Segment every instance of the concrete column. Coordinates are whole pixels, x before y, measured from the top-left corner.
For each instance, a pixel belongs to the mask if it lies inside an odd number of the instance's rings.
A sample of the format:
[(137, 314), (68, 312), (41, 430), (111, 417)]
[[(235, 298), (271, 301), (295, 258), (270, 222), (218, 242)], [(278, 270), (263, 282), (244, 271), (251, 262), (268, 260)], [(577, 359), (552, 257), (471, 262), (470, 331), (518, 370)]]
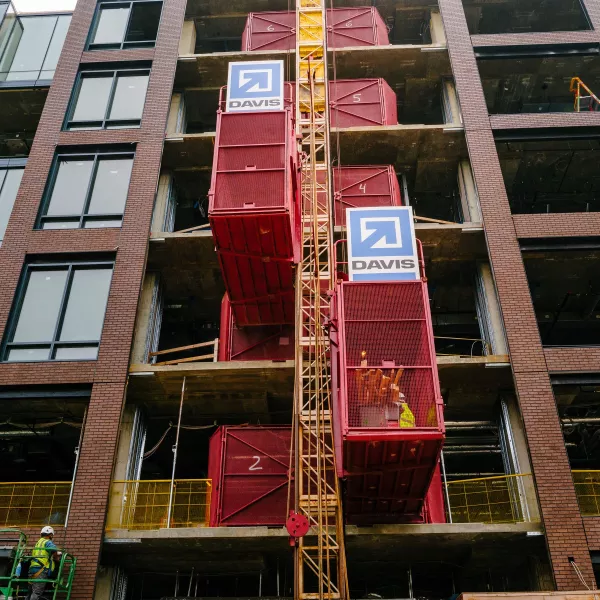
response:
[(454, 81), (452, 78), (444, 78), (442, 81), (442, 104), (444, 111), (444, 119), (446, 124), (457, 126), (462, 126), (462, 116)]
[(184, 110), (184, 97), (182, 93), (173, 93), (171, 100), (168, 117), (166, 131), (166, 136), (172, 136), (185, 133)]
[(433, 45), (446, 46), (447, 42), (445, 32), (441, 15), (439, 10), (432, 10), (430, 17), (430, 32)]
[(149, 362), (148, 351), (149, 353), (149, 338), (152, 334), (151, 327), (154, 321), (153, 316), (155, 290), (158, 276), (156, 273), (148, 272), (144, 278), (138, 306), (132, 350), (131, 361), (132, 364), (143, 364)]
[[(513, 465), (513, 469), (516, 473), (523, 474), (527, 474), (532, 472), (532, 470), (527, 442), (522, 419), (515, 397), (511, 395), (503, 398), (502, 402), (505, 419), (505, 424), (510, 430), (508, 433), (512, 441), (512, 449), (515, 454), (510, 458)], [(529, 516), (529, 521), (540, 521), (540, 516), (539, 507), (534, 482), (532, 477), (521, 478), (519, 487), (524, 497)]]
[(473, 175), (472, 169), (469, 160), (464, 160), (459, 162), (458, 171), (458, 181), (463, 217), (465, 222), (475, 222), (482, 223), (482, 218), (479, 197)]
[(482, 331), (482, 335), (491, 348), (489, 349), (493, 355), (506, 355), (509, 353), (500, 306), (498, 299), (496, 288), (489, 263), (480, 261), (477, 265), (478, 273), (478, 296), (480, 300), (478, 304), (478, 317), (480, 321), (480, 327)]
[(179, 44), (179, 55), (187, 55), (195, 53), (196, 33), (195, 22), (191, 20), (184, 21)]
[(172, 181), (173, 177), (171, 171), (163, 171), (160, 176), (157, 191), (154, 207), (151, 228), (151, 234), (156, 235), (166, 231), (172, 231), (173, 221), (170, 212), (175, 208), (170, 205), (170, 198)]
[(110, 567), (100, 566), (98, 570), (95, 593), (94, 594), (94, 600), (111, 600), (111, 594), (115, 567)]

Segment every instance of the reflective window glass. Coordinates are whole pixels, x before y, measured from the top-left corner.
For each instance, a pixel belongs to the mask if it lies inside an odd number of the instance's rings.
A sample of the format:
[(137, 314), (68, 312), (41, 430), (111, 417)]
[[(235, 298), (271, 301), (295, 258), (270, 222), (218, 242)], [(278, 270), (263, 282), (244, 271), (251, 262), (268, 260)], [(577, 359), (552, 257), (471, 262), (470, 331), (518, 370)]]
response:
[(27, 286), (14, 336), (12, 342), (51, 342), (54, 336), (60, 308), (68, 273), (66, 269), (61, 270), (47, 270), (31, 271), (27, 282)]
[(85, 160), (81, 159), (67, 160), (61, 160), (58, 164), (58, 170), (53, 188), (49, 205), (47, 211), (47, 215), (59, 215), (63, 216), (80, 215), (84, 209), (84, 207), (94, 163), (92, 159)]
[(97, 23), (91, 43), (95, 45), (105, 44), (108, 45), (120, 45), (124, 39), (130, 12), (129, 6), (122, 7), (118, 6), (112, 7), (104, 5), (101, 9), (97, 18)]
[(113, 81), (113, 77), (82, 77), (79, 86), (72, 121), (103, 121), (105, 117), (107, 107), (110, 96)]
[(107, 214), (122, 214), (125, 206), (130, 180), (133, 161), (129, 159), (122, 160), (104, 159), (99, 161), (93, 188), (88, 214), (98, 215)]
[(119, 76), (109, 118), (112, 120), (137, 120), (141, 119), (143, 111), (148, 83), (148, 75), (142, 75), (138, 76)]
[(0, 170), (0, 243), (2, 242), (22, 178), (24, 169), (9, 169), (7, 170)]
[(59, 337), (60, 341), (95, 341), (100, 339), (112, 274), (112, 269), (76, 269), (74, 273), (71, 285), (63, 323)]
[(59, 16), (57, 21), (51, 41), (42, 66), (42, 72), (39, 78), (42, 79), (52, 79), (54, 70), (55, 70), (64, 44), (71, 20), (71, 16), (66, 15), (62, 16)]
[(41, 69), (50, 44), (57, 20), (56, 16), (46, 17), (24, 17), (20, 19), (23, 26), (23, 32), (17, 49), (8, 73), (6, 77), (6, 81), (25, 80), (36, 80)]
[(103, 328), (113, 269), (112, 262), (93, 263), (77, 263), (33, 265), (27, 267), (22, 290), (17, 297), (16, 312), (10, 326), (13, 335), (3, 345), (3, 359), (9, 361), (48, 360), (87, 360), (96, 358)]

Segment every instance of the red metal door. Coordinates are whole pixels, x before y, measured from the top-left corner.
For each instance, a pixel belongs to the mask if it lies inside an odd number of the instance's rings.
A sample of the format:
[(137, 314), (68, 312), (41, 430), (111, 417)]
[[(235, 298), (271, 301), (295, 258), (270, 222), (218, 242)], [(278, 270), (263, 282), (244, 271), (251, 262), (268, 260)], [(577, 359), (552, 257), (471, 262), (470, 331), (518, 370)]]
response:
[(210, 445), (209, 475), (213, 482), (213, 488), (211, 514), (211, 526), (233, 526), (284, 525), (286, 516), (291, 439), (291, 427), (259, 427), (220, 427), (212, 437)]

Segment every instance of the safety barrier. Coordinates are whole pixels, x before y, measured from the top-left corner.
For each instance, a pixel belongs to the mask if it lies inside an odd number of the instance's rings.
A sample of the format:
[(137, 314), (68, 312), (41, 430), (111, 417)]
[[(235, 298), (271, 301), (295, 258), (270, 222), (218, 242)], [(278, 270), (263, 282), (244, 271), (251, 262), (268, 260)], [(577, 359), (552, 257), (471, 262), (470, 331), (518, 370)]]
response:
[(72, 483), (68, 482), (10, 482), (0, 483), (0, 527), (37, 527), (45, 525), (64, 525), (67, 514)]
[(486, 523), (493, 524), (527, 522), (532, 521), (528, 507), (526, 487), (533, 484), (532, 474), (519, 474), (452, 481), (447, 482), (447, 489), (449, 508), (448, 521), (455, 523)]
[(600, 516), (600, 470), (574, 470), (572, 473), (573, 480), (580, 507), (580, 511), (583, 516)]
[(175, 480), (173, 486), (171, 480), (147, 480), (113, 481), (106, 529), (151, 530), (165, 528), (201, 527), (208, 526), (209, 520), (212, 483), (207, 479), (187, 479), (183, 480)]

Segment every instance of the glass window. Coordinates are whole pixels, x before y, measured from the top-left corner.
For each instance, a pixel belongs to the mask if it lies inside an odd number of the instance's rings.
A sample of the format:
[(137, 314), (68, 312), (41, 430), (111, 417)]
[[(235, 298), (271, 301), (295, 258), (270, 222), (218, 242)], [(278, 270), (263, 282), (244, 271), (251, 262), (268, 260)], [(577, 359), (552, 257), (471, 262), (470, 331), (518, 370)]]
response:
[(73, 103), (67, 125), (68, 129), (89, 129), (138, 127), (142, 118), (149, 78), (149, 69), (144, 69), (123, 71), (92, 71), (82, 73), (76, 85)]
[(143, 112), (148, 82), (148, 76), (120, 76), (118, 79), (109, 117), (112, 120), (129, 120), (140, 119)]
[(53, 171), (54, 175), (46, 195), (40, 220), (39, 227), (46, 229), (95, 228), (102, 227), (120, 227), (127, 197), (133, 163), (133, 154), (129, 152), (122, 153), (75, 155), (64, 154), (57, 157)]
[(52, 265), (36, 264), (28, 265), (24, 280), (24, 288), (19, 297), (11, 334), (4, 350), (4, 361), (96, 359), (103, 325), (112, 275), (112, 263), (79, 263)]
[(5, 81), (34, 81), (38, 79), (52, 79), (64, 42), (71, 20), (71, 15), (50, 15), (46, 16), (19, 17), (22, 31), (15, 30), (14, 34), (19, 36), (16, 41), (11, 52), (4, 52), (0, 66), (0, 80)]
[(99, 3), (94, 26), (90, 40), (89, 49), (118, 49), (136, 47), (150, 47), (155, 46), (162, 9), (162, 0), (107, 0)]
[(0, 245), (3, 239), (22, 178), (24, 170), (21, 168), (5, 169), (0, 170)]

